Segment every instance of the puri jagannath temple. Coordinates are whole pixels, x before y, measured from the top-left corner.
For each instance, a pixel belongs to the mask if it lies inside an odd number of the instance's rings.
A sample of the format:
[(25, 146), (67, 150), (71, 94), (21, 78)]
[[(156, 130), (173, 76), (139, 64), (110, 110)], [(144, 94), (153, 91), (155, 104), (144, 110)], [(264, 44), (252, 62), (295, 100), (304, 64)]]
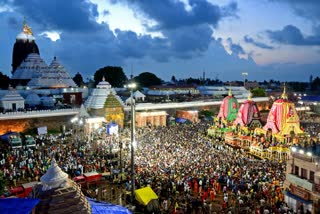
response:
[[(104, 121), (117, 123), (121, 127), (123, 127), (124, 115), (124, 103), (109, 83), (104, 79), (93, 89), (89, 89), (85, 87), (78, 87), (73, 80), (68, 71), (58, 59), (55, 55), (49, 65), (41, 58), (39, 49), (34, 35), (32, 30), (24, 19), (22, 31), (16, 36), (16, 40), (13, 47), (12, 62), (12, 76), (10, 80), (10, 86), (8, 90), (0, 90), (0, 111), (4, 113), (26, 110), (35, 110), (52, 109), (68, 107), (79, 107), (84, 103), (89, 115), (103, 117)], [(0, 135), (10, 131), (22, 132), (27, 130), (27, 126), (23, 125), (16, 125), (0, 124)]]
[(267, 158), (281, 161), (286, 159), (288, 155), (290, 146), (304, 141), (306, 136), (300, 127), (300, 121), (297, 112), (295, 108), (295, 104), (288, 100), (288, 97), (286, 93), (286, 88), (285, 86), (281, 97), (274, 102), (269, 112), (266, 124), (262, 127), (260, 112), (256, 104), (252, 99), (251, 94), (249, 95), (248, 99), (241, 104), (240, 108), (237, 108), (237, 102), (230, 91), (228, 96), (224, 98), (214, 124), (208, 131), (208, 135), (217, 138), (224, 139), (226, 144), (235, 147), (246, 149), (252, 154), (260, 158)]

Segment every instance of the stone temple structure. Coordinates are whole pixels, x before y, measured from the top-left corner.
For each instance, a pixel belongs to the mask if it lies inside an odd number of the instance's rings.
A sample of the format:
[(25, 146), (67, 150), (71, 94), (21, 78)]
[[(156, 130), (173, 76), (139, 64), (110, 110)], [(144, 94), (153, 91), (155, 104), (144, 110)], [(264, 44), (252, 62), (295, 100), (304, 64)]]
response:
[(31, 53), (35, 53), (40, 54), (39, 51), (37, 44), (35, 42), (35, 38), (31, 29), (24, 20), (23, 26), (23, 30), (17, 35), (16, 40), (16, 41), (13, 48), (12, 63), (12, 73), (14, 74), (16, 69), (27, 56)]
[(99, 82), (95, 89), (92, 90), (88, 98), (85, 102), (85, 106), (89, 113), (94, 115), (106, 117), (104, 118), (109, 122), (113, 122), (117, 124), (121, 127), (123, 127), (124, 115), (124, 108), (125, 104), (124, 103), (121, 99), (116, 93), (116, 92), (107, 81), (106, 82), (104, 77), (101, 82)]
[(40, 200), (35, 209), (35, 213), (46, 213), (50, 214), (71, 213), (84, 214), (91, 213), (91, 206), (82, 192), (80, 186), (70, 179), (68, 178), (68, 174), (62, 171), (60, 167), (56, 163), (55, 159), (52, 159), (51, 166), (44, 175), (40, 178), (41, 184), (36, 185), (33, 190), (28, 197), (35, 198)]

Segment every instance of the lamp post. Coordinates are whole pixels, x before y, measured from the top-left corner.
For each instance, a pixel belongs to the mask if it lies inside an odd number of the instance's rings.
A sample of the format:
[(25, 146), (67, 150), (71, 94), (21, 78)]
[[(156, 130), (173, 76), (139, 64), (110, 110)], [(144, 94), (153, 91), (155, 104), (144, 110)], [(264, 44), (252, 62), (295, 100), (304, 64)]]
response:
[(134, 198), (135, 182), (135, 178), (134, 159), (134, 145), (133, 145), (135, 140), (134, 136), (135, 132), (135, 104), (133, 98), (133, 89), (136, 88), (136, 84), (135, 83), (131, 83), (126, 86), (130, 89), (130, 95), (131, 113), (131, 145), (130, 143), (131, 149), (131, 186), (132, 184), (131, 193), (131, 202), (133, 206)]
[(242, 74), (243, 78), (243, 85), (245, 89), (245, 87), (246, 76), (248, 76), (248, 73), (247, 72), (243, 72)]

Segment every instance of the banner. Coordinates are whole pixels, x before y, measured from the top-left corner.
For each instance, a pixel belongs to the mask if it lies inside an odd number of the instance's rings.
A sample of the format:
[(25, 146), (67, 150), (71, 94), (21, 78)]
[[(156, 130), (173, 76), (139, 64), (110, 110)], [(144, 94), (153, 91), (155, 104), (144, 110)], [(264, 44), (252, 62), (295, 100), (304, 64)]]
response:
[(44, 127), (39, 127), (37, 128), (38, 134), (39, 135), (43, 135), (47, 134), (47, 126), (42, 126)]
[(114, 135), (118, 136), (118, 125), (114, 123), (111, 123), (107, 125), (107, 134), (110, 135)]

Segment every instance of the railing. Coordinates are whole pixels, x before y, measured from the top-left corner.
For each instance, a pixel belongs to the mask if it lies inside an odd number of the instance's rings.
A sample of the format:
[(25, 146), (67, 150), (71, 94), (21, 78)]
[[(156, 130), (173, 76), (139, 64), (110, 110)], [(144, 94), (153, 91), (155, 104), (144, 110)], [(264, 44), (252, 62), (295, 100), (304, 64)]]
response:
[[(197, 107), (213, 105), (220, 105), (222, 102), (221, 98), (220, 100), (210, 100), (212, 101), (204, 100), (195, 101), (185, 102), (180, 102), (160, 103), (136, 103), (135, 109), (137, 110), (141, 110), (166, 109), (185, 108), (190, 107)], [(263, 102), (268, 101), (268, 97), (259, 97), (258, 98), (254, 98), (252, 99), (256, 102)], [(130, 111), (130, 106), (125, 106), (124, 109), (126, 111)], [(248, 99), (238, 99), (238, 102), (241, 103)]]
[(72, 115), (76, 114), (80, 112), (80, 108), (72, 108), (70, 109), (64, 109), (44, 110), (40, 110), (26, 111), (8, 112), (4, 113), (0, 113), (0, 120), (17, 119), (22, 119), (27, 118), (55, 116)]

